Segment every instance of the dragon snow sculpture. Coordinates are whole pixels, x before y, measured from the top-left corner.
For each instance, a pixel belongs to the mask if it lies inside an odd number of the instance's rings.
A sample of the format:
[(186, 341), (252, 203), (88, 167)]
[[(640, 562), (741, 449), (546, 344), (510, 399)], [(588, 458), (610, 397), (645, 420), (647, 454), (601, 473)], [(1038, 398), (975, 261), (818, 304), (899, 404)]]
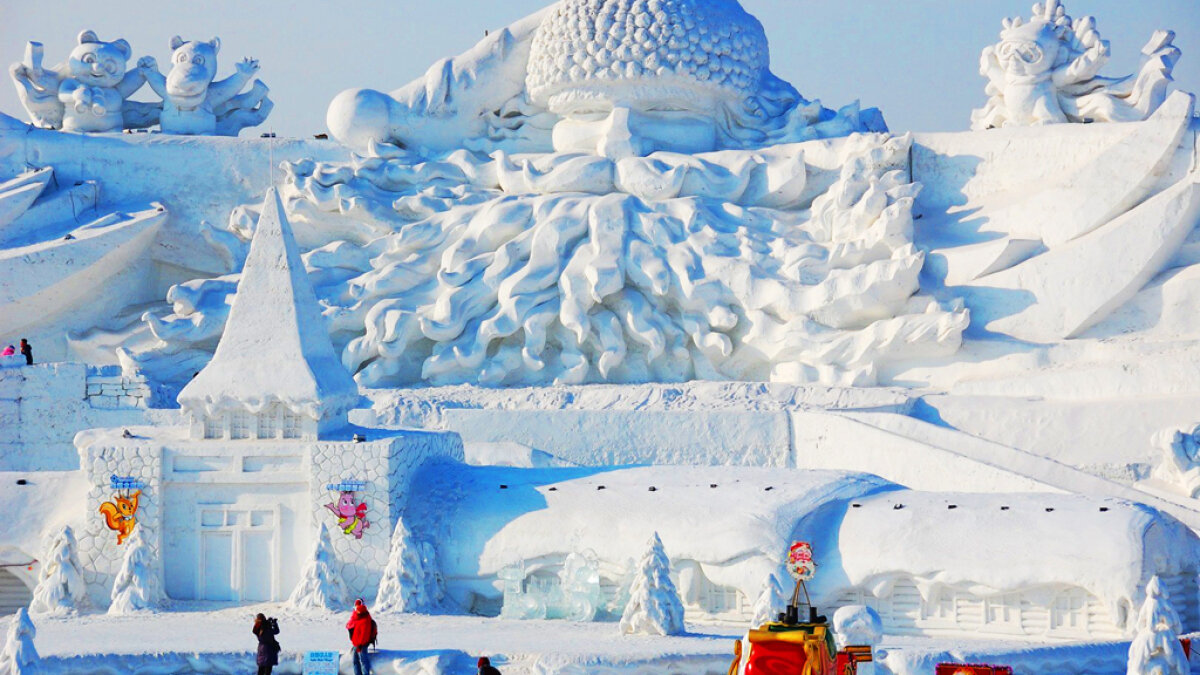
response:
[(1019, 17), (1004, 20), (1000, 42), (984, 49), (981, 56), (981, 74), (988, 79), (986, 105), (972, 113), (972, 130), (1011, 126), (1025, 126), (1072, 122), (1115, 122), (1144, 120), (1164, 102), (1173, 67), (1182, 53), (1173, 44), (1174, 32), (1157, 30), (1142, 50), (1143, 60), (1137, 76), (1108, 78), (1098, 75), (1110, 55), (1108, 42), (1100, 38), (1093, 16), (1072, 20), (1059, 0), (1047, 0), (1034, 5), (1032, 16), (1027, 22)]

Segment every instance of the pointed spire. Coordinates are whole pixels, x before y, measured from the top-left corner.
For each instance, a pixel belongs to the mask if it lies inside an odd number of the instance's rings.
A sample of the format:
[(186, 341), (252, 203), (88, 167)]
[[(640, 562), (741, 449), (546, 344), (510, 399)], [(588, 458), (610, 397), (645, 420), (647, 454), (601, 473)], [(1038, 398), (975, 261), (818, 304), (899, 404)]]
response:
[(335, 354), (326, 325), (277, 192), (273, 188), (268, 191), (223, 334), (212, 360), (178, 395), (180, 406), (195, 416), (216, 416), (228, 411), (245, 411), (256, 415), (276, 404), (314, 421), (323, 429), (345, 421), (345, 413), (357, 403), (358, 387)]

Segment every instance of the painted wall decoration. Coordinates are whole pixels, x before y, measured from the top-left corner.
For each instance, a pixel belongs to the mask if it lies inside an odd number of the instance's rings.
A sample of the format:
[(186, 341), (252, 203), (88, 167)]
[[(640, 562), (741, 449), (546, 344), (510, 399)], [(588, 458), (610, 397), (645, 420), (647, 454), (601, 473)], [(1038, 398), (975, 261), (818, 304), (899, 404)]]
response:
[(106, 526), (117, 533), (117, 544), (121, 546), (132, 532), (137, 523), (136, 517), (141, 491), (145, 484), (131, 477), (120, 477), (113, 475), (110, 479), (110, 486), (115, 492), (112, 500), (101, 503), (98, 512), (103, 515)]
[(799, 581), (811, 580), (815, 574), (816, 568), (811, 543), (798, 541), (792, 544), (789, 550), (787, 564), (790, 574)]
[(351, 535), (360, 540), (364, 532), (370, 525), (366, 517), (368, 506), (364, 501), (360, 501), (357, 494), (366, 488), (366, 483), (362, 481), (344, 481), (337, 484), (327, 485), (327, 489), (338, 493), (337, 501), (324, 505), (337, 516), (338, 527), (347, 535)]

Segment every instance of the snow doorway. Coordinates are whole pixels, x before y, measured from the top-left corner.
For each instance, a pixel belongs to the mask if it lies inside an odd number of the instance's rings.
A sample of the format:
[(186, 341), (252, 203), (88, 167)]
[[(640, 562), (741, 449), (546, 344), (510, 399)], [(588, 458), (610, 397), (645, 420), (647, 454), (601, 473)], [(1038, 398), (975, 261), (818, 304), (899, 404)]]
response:
[(280, 539), (277, 525), (281, 519), (279, 507), (239, 508), (225, 505), (204, 505), (199, 514), (200, 553), (201, 558), (197, 576), (198, 600), (252, 602), (265, 601), (280, 597), (279, 580), (278, 576)]
[(0, 567), (0, 615), (7, 615), (15, 613), (19, 608), (28, 606), (32, 600), (32, 591), (21, 578), (14, 574), (6, 568)]

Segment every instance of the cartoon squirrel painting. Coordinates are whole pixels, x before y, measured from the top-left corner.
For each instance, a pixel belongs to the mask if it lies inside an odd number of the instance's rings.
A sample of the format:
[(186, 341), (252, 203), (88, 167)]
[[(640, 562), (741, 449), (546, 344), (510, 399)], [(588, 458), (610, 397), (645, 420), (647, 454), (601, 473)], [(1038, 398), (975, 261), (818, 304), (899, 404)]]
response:
[(99, 512), (103, 515), (108, 528), (118, 533), (117, 544), (121, 545), (132, 532), (137, 523), (135, 515), (137, 511), (140, 494), (140, 490), (136, 490), (127, 499), (116, 494), (112, 501), (102, 503), (99, 508)]

